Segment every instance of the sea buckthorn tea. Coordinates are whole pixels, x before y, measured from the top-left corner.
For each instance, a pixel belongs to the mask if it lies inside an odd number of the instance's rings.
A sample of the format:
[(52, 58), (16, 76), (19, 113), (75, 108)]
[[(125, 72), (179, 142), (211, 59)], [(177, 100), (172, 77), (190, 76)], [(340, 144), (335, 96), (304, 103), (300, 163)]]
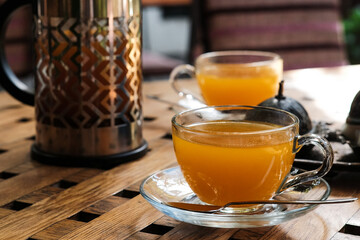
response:
[[(181, 137), (175, 134), (173, 139), (177, 158), (180, 166), (187, 181), (191, 187), (204, 202), (210, 203), (216, 205), (223, 205), (232, 200), (249, 200), (253, 199), (264, 200), (270, 199), (279, 187), (282, 181), (290, 171), (295, 155), (292, 150), (292, 138), (275, 133), (262, 140), (249, 137), (245, 139), (228, 138), (226, 134), (215, 139), (211, 137), (199, 135), (187, 136), (184, 133)], [(201, 131), (205, 130), (214, 133), (219, 131), (230, 134), (236, 132), (241, 133), (272, 130), (282, 126), (244, 121), (237, 122), (227, 121), (216, 121), (195, 125), (190, 125), (189, 128), (193, 131)], [(283, 135), (289, 135), (292, 133), (284, 132)], [(255, 145), (252, 141), (258, 141)], [(194, 159), (194, 153), (196, 157), (196, 162)]]
[(186, 73), (197, 79), (197, 82), (204, 102), (208, 105), (257, 105), (263, 101), (276, 95), (279, 83), (282, 78), (283, 66), (283, 62), (280, 56), (276, 54), (267, 52), (247, 51), (226, 51), (222, 52), (214, 52), (206, 53), (198, 57), (195, 63), (195, 67), (184, 65), (178, 67), (174, 69), (170, 77), (170, 81), (175, 90), (182, 95), (189, 94), (189, 90), (180, 88), (178, 78), (179, 73)]
[[(186, 111), (174, 116), (172, 122), (173, 140), (175, 152), (178, 163), (187, 182), (193, 191), (203, 202), (216, 205), (224, 205), (230, 202), (267, 200), (272, 198), (276, 193), (292, 186), (323, 176), (331, 167), (333, 158), (331, 149), (326, 140), (314, 135), (298, 136), (298, 120), (295, 115), (281, 110), (262, 107), (222, 106), (220, 107), (208, 107)], [(303, 175), (289, 176), (296, 152), (306, 143), (320, 142), (326, 153), (325, 159), (320, 171), (307, 172)]]

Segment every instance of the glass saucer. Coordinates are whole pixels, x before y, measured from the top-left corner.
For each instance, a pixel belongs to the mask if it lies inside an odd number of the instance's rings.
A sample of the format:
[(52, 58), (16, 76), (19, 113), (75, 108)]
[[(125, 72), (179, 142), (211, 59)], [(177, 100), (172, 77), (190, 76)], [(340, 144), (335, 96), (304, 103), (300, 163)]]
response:
[[(193, 192), (185, 180), (179, 167), (166, 169), (153, 174), (144, 180), (140, 187), (140, 194), (154, 207), (163, 213), (177, 220), (184, 222), (207, 227), (228, 228), (242, 228), (259, 227), (276, 225), (281, 223), (303, 215), (308, 212), (314, 209), (317, 205), (272, 204), (264, 205), (261, 211), (257, 211), (252, 213), (227, 213), (223, 212), (211, 213), (194, 212), (188, 210), (184, 210), (162, 204), (162, 202), (181, 202), (201, 204), (207, 204), (200, 201)], [(288, 189), (275, 197), (274, 199), (281, 200), (326, 200), (330, 193), (330, 187), (324, 179), (319, 179), (316, 181), (307, 183)], [(298, 169), (293, 169), (292, 174), (302, 172)]]

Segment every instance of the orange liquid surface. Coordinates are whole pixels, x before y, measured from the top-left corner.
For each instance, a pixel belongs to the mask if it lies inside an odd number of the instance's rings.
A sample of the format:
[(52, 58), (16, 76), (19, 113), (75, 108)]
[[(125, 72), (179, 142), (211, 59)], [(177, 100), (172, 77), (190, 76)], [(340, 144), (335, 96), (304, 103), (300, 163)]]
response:
[[(236, 137), (228, 137), (224, 135), (216, 138), (187, 133), (178, 133), (174, 130), (173, 137), (174, 146), (177, 159), (186, 180), (192, 189), (202, 201), (210, 204), (223, 205), (229, 202), (238, 201), (261, 200), (270, 199), (276, 192), (285, 177), (290, 171), (294, 158), (292, 151), (292, 141), (283, 137), (279, 137), (279, 133), (267, 135), (264, 144), (258, 144), (252, 145), (251, 137), (243, 139)], [(228, 132), (243, 132), (256, 131), (276, 128), (279, 126), (250, 122), (223, 122), (210, 122), (203, 124), (190, 126), (191, 128), (200, 130)], [(258, 136), (252, 140), (260, 141)]]
[(200, 69), (196, 76), (202, 94), (205, 101), (208, 105), (257, 105), (267, 99), (276, 95), (278, 89), (278, 85), (281, 77), (279, 72), (268, 66), (246, 67), (241, 67), (241, 65), (230, 64), (224, 65), (218, 64), (204, 67), (203, 69)]

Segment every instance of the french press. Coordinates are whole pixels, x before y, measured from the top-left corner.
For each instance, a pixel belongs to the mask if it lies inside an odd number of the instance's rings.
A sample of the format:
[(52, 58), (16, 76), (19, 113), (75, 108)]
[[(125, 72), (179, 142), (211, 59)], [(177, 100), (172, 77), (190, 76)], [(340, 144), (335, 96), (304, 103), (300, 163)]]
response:
[(140, 0), (85, 0), (25, 0), (13, 1), (9, 0), (0, 7), (1, 40), (3, 40), (7, 21), (10, 15), (18, 8), (31, 3), (34, 13), (34, 45), (35, 65), (34, 69), (35, 89), (28, 89), (13, 73), (7, 63), (4, 53), (4, 46), (0, 46), (1, 51), (0, 80), (3, 87), (13, 96), (24, 103), (35, 106), (36, 130), (36, 139), (31, 149), (32, 158), (52, 164), (91, 166), (107, 166), (134, 159), (143, 156), (147, 150), (147, 144), (142, 135), (142, 105), (141, 86), (142, 82), (141, 59), (141, 25)]

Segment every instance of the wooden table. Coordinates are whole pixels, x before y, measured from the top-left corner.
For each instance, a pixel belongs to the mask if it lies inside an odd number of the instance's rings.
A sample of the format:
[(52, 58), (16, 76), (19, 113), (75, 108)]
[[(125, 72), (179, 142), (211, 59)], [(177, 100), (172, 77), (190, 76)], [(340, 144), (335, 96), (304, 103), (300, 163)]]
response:
[[(0, 93), (0, 239), (233, 239), (360, 239), (360, 201), (348, 204), (320, 206), (313, 211), (301, 217), (276, 226), (250, 229), (227, 229), (207, 228), (179, 222), (164, 215), (155, 209), (139, 195), (139, 184), (147, 176), (158, 170), (174, 166), (176, 162), (169, 136), (170, 130), (170, 119), (174, 112), (167, 105), (144, 97), (144, 136), (149, 144), (149, 152), (142, 158), (107, 170), (91, 168), (75, 168), (44, 165), (30, 159), (29, 149), (34, 140), (35, 126), (33, 109), (18, 102), (5, 93)], [(349, 66), (343, 68), (299, 70), (286, 73), (285, 94), (292, 96), (304, 104), (313, 119), (331, 121), (340, 126), (345, 121), (352, 99), (360, 88), (360, 66)], [(332, 188), (331, 198), (350, 197), (360, 197), (360, 172), (341, 172), (327, 178)], [(144, 82), (144, 94), (155, 94), (165, 99), (174, 100), (177, 96), (171, 91), (167, 81)]]

